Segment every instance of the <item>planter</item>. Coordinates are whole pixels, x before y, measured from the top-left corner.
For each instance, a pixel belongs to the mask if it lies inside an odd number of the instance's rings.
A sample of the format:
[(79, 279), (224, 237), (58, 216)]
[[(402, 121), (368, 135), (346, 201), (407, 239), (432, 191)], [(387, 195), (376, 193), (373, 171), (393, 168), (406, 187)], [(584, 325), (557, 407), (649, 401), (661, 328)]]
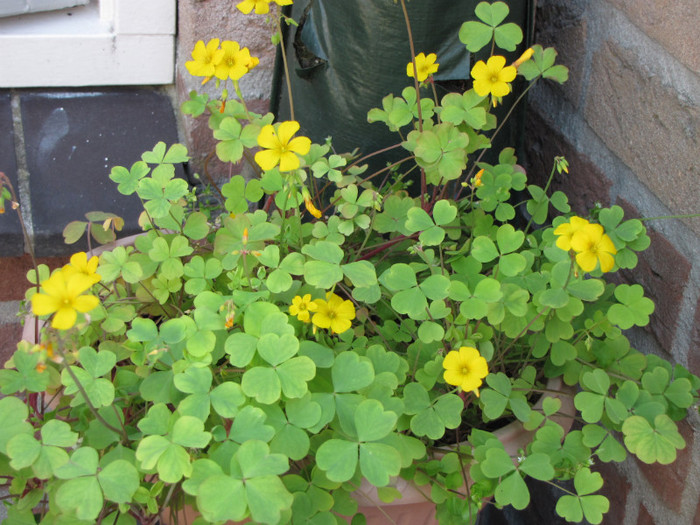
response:
[[(388, 523), (418, 525), (437, 525), (435, 506), (433, 502), (426, 499), (421, 488), (402, 478), (398, 477), (391, 481), (390, 485), (401, 493), (402, 497), (389, 503), (382, 502), (379, 498), (377, 488), (364, 479), (360, 487), (352, 495), (359, 505), (358, 512), (365, 515), (368, 525), (383, 525)], [(548, 393), (541, 397), (533, 408), (541, 408), (545, 397), (557, 397), (563, 402), (560, 410), (552, 419), (563, 427), (566, 434), (570, 430), (576, 410), (573, 401), (573, 388), (566, 386), (560, 378), (549, 379), (546, 386), (548, 391), (564, 391), (564, 396)], [(518, 455), (518, 451), (526, 446), (535, 432), (526, 430), (519, 421), (514, 421), (492, 433), (503, 443), (507, 453), (514, 458)], [(200, 514), (190, 506), (187, 505), (175, 512), (168, 508), (160, 518), (160, 525), (176, 525), (191, 524)], [(90, 256), (100, 254), (117, 246), (126, 246), (133, 245), (137, 235), (132, 235), (96, 248), (90, 252)], [(35, 342), (35, 318), (27, 315), (23, 328), (22, 339)], [(435, 457), (439, 458), (450, 451), (449, 447), (435, 453)], [(239, 523), (250, 523), (248, 519), (241, 522), (225, 522), (229, 525), (235, 525)], [(39, 331), (43, 326), (45, 321), (37, 321)], [(466, 472), (468, 484), (472, 483)]]

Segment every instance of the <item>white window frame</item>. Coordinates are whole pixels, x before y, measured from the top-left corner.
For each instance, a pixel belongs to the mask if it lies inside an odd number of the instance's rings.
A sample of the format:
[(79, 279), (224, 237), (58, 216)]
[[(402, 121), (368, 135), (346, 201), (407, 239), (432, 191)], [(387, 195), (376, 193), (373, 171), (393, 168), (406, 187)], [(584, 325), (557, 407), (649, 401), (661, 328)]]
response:
[(16, 16), (0, 19), (0, 87), (10, 88), (23, 87), (48, 87), (169, 84), (173, 82), (175, 53), (176, 0), (92, 0), (90, 5), (55, 11)]
[(4, 0), (0, 5), (0, 17), (13, 16), (27, 13), (62, 9), (86, 4), (90, 0)]

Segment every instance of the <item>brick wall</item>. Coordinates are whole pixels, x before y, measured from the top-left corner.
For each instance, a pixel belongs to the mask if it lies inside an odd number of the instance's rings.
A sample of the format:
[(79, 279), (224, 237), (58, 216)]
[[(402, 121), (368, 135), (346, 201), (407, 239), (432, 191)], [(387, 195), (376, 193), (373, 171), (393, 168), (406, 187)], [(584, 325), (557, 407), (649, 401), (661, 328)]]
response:
[[(197, 40), (203, 40), (205, 44), (212, 38), (237, 41), (243, 47), (249, 48), (252, 56), (259, 58), (259, 65), (240, 80), (240, 86), (247, 105), (253, 111), (265, 114), (269, 109), (272, 80), (275, 62), (275, 50), (270, 39), (276, 25), (265, 16), (257, 15), (245, 15), (235, 8), (236, 2), (229, 0), (178, 0), (178, 36), (176, 68), (176, 97), (179, 105), (189, 98), (190, 91), (207, 92), (214, 97), (218, 97), (221, 91), (216, 89), (213, 79), (203, 87), (200, 78), (192, 77), (185, 68), (185, 62), (191, 59), (191, 53)], [(218, 184), (225, 180), (230, 174), (230, 167), (221, 163), (213, 156), (205, 163), (205, 159), (216, 148), (205, 118), (195, 119), (181, 116), (181, 133), (193, 156), (191, 163), (193, 171), (205, 177), (205, 169)], [(228, 84), (231, 97), (236, 97)]]
[[(700, 124), (700, 7), (696, 0), (540, 0), (538, 9), (536, 42), (556, 47), (560, 54), (560, 61), (571, 68), (570, 82), (563, 86), (543, 84), (535, 88), (529, 101), (526, 159), (531, 177), (549, 173), (554, 155), (564, 155), (570, 162), (570, 175), (556, 180), (555, 189), (564, 189), (571, 197), (573, 208), (584, 213), (596, 203), (621, 205), (629, 217), (652, 217), (700, 212), (700, 149), (698, 131)], [(657, 306), (649, 328), (632, 334), (633, 342), (639, 349), (673, 359), (700, 375), (700, 257), (700, 218), (678, 220), (655, 220), (647, 222), (652, 240), (651, 248), (640, 256), (640, 264), (634, 272), (621, 272), (619, 280), (641, 283)], [(630, 459), (620, 466), (601, 465), (609, 484), (605, 489), (614, 507), (604, 523), (635, 524), (681, 524), (700, 523), (700, 421), (696, 412), (680, 429), (688, 445), (672, 466), (652, 466)]]

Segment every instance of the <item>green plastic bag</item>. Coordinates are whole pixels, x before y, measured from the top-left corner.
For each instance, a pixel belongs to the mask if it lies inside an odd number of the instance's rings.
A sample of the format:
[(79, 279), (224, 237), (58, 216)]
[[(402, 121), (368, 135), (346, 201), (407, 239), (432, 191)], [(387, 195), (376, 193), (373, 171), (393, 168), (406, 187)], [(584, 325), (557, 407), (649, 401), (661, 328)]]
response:
[[(299, 24), (298, 28), (292, 26), (287, 36), (286, 49), (293, 95), (294, 117), (301, 123), (301, 132), (315, 141), (322, 142), (331, 135), (335, 152), (342, 153), (358, 148), (363, 155), (398, 143), (402, 139), (381, 123), (368, 124), (366, 115), (371, 108), (381, 107), (382, 98), (391, 92), (398, 96), (405, 87), (413, 85), (413, 80), (406, 75), (406, 67), (411, 58), (407, 29), (401, 5), (390, 0), (296, 0), (290, 14)], [(475, 19), (474, 10), (479, 0), (409, 0), (407, 7), (416, 53), (437, 53), (439, 68), (434, 76), (439, 97), (462, 86), (468, 89), (472, 62), (482, 57), (472, 57), (457, 36), (463, 22)], [(516, 23), (525, 31), (525, 41), (507, 58), (515, 59), (528, 45), (534, 3), (526, 0), (508, 1), (511, 12), (507, 21)], [(278, 121), (292, 118), (284, 78), (278, 78), (275, 92), (279, 94), (279, 101), (273, 99), (273, 110), (278, 107)], [(405, 152), (395, 150), (373, 161), (374, 168), (405, 156)], [(508, 136), (517, 136), (504, 129), (501, 134), (506, 145), (514, 145)], [(424, 89), (421, 96), (433, 97), (432, 90)], [(514, 85), (515, 96), (508, 97), (507, 102), (512, 102), (519, 93)], [(519, 118), (515, 118), (509, 125), (514, 126)]]

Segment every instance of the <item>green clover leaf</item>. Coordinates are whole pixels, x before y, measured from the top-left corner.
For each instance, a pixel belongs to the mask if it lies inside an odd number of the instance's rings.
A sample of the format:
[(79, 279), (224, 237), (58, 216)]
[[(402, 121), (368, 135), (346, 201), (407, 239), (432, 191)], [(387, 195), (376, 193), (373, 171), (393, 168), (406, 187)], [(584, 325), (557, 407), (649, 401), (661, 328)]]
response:
[(675, 423), (665, 414), (659, 414), (654, 419), (652, 424), (646, 419), (640, 415), (631, 416), (625, 420), (622, 426), (625, 446), (642, 461), (646, 463), (658, 462), (665, 465), (673, 462), (676, 458), (676, 450), (685, 448), (685, 442), (678, 431)]
[(526, 80), (530, 81), (541, 75), (544, 78), (550, 78), (560, 83), (565, 83), (568, 79), (568, 68), (562, 65), (553, 65), (556, 59), (557, 53), (554, 48), (548, 48), (544, 49), (539, 45), (533, 46), (534, 53), (532, 58), (519, 66), (518, 71)]
[(440, 439), (444, 434), (446, 429), (455, 429), (461, 424), (461, 415), (464, 405), (461, 399), (453, 394), (446, 394), (431, 402), (427, 389), (418, 383), (409, 383), (404, 389), (404, 401), (407, 414), (415, 414), (411, 419), (410, 426), (414, 434), (418, 436), (426, 436), (431, 439)]
[(136, 161), (129, 170), (121, 166), (116, 166), (112, 168), (109, 176), (112, 181), (118, 184), (117, 190), (124, 195), (132, 195), (137, 189), (139, 181), (149, 173), (150, 169), (146, 163), (142, 161)]
[(574, 485), (578, 496), (566, 495), (561, 497), (557, 502), (556, 511), (559, 515), (572, 522), (580, 522), (585, 518), (589, 523), (598, 524), (602, 522), (603, 514), (607, 512), (609, 508), (609, 502), (606, 497), (599, 495), (591, 495), (591, 493), (600, 489), (603, 484), (602, 476), (596, 472), (592, 472), (587, 468), (583, 468), (578, 471), (574, 478)]
[(615, 287), (615, 296), (620, 303), (612, 305), (608, 311), (608, 317), (611, 322), (618, 325), (621, 329), (628, 329), (634, 326), (646, 326), (649, 322), (649, 316), (655, 309), (654, 303), (648, 298), (644, 297), (644, 290), (639, 284), (629, 285), (622, 284)]

